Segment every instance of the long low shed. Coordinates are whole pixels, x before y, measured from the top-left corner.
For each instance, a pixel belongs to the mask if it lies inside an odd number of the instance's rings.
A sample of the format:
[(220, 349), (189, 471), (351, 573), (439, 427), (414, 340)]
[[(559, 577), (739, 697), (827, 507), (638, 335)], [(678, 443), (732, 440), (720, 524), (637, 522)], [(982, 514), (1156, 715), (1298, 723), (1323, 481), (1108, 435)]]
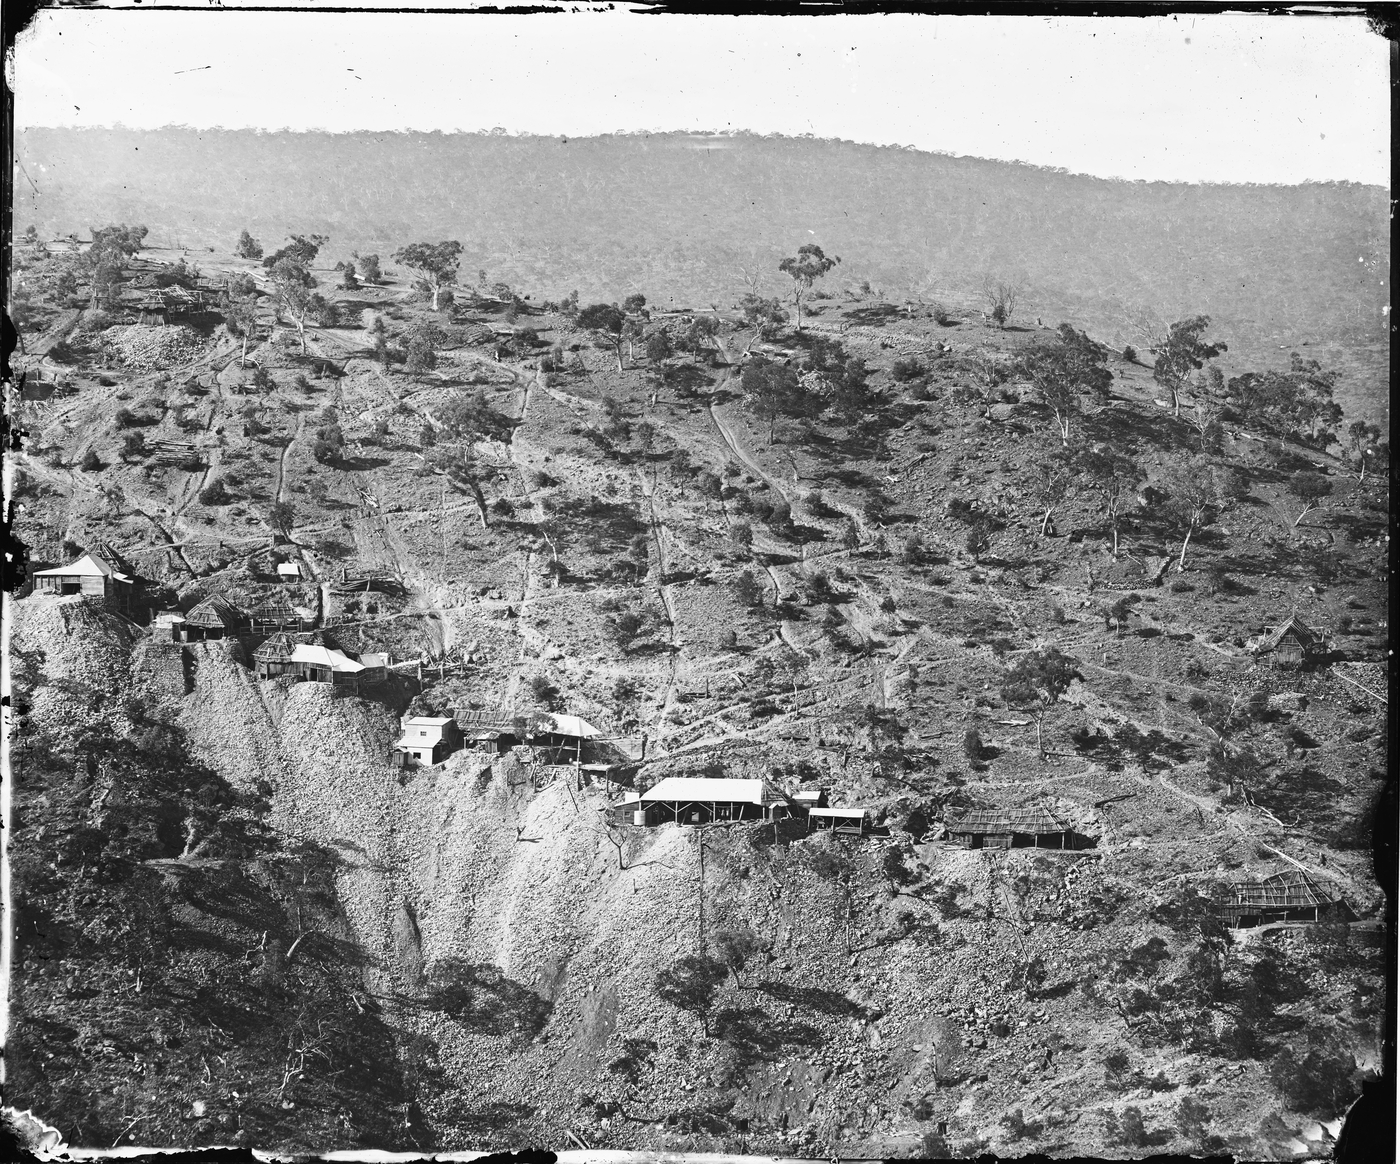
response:
[(844, 835), (863, 835), (867, 825), (867, 810), (863, 808), (838, 808), (823, 807), (809, 809), (807, 814), (809, 831), (827, 830)]
[(643, 819), (638, 823), (655, 824), (669, 822), (699, 824), (717, 821), (761, 820), (768, 818), (767, 805), (771, 799), (761, 779), (722, 779), (679, 777), (667, 777), (641, 794), (637, 811)]
[(947, 830), (953, 842), (969, 848), (998, 848), (1031, 847), (1074, 848), (1071, 831), (1042, 807), (1005, 809), (976, 809), (948, 821)]

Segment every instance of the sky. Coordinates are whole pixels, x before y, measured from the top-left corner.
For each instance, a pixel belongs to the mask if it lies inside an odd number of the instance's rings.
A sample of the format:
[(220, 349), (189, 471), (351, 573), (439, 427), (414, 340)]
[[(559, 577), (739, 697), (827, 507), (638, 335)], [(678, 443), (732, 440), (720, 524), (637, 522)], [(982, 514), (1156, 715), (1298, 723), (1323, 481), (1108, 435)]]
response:
[(43, 12), (15, 45), (16, 127), (58, 125), (347, 130), (504, 130), (578, 137), (618, 131), (733, 130), (825, 137), (1046, 165), (1108, 178), (1280, 183), (1343, 180), (1389, 185), (1388, 45), (1360, 17), (1216, 15), (1145, 18), (982, 17), (844, 14), (818, 17), (647, 15), (618, 8), (534, 16), (237, 10), (239, 0), (224, 0), (223, 10), (56, 9)]

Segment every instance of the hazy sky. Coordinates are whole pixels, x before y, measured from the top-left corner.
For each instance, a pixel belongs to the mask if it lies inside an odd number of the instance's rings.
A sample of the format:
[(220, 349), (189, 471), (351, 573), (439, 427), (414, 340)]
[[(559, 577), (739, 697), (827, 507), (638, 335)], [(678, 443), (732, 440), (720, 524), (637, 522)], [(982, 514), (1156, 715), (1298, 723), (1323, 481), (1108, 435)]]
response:
[(1389, 184), (1388, 45), (1358, 18), (1212, 15), (1149, 19), (852, 15), (797, 17), (645, 16), (620, 9), (537, 16), (236, 11), (237, 0), (224, 0), (224, 10), (48, 10), (18, 42), (14, 58), (17, 127), (62, 125), (152, 127), (171, 125), (311, 129), (505, 130), (577, 136), (617, 131), (693, 129), (812, 135), (1035, 163), (1108, 177), (1269, 182), (1342, 179)]

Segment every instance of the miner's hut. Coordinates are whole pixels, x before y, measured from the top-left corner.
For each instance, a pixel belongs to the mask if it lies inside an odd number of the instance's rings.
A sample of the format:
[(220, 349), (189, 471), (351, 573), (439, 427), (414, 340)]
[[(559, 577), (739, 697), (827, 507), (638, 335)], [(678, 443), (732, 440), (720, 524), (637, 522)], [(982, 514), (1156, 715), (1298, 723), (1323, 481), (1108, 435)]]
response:
[(863, 836), (867, 828), (867, 809), (855, 807), (813, 807), (807, 813), (808, 831), (830, 831), (839, 836)]
[(297, 632), (309, 629), (312, 620), (306, 612), (298, 610), (285, 594), (275, 594), (249, 611), (249, 622), (252, 633), (256, 635), (270, 635), (282, 632)]
[(79, 595), (102, 598), (123, 609), (129, 606), (132, 588), (132, 579), (103, 558), (93, 553), (88, 553), (69, 565), (35, 572), (34, 587), (38, 593), (62, 595)]
[(318, 645), (298, 644), (293, 650), (290, 661), (297, 666), (295, 673), (307, 681), (326, 683), (358, 695), (362, 674), (366, 669), (361, 663), (348, 657), (343, 652)]
[(1257, 655), (1268, 655), (1274, 667), (1301, 668), (1321, 647), (1321, 637), (1294, 615), (1280, 625), (1266, 632), (1259, 641), (1253, 652)]
[(948, 834), (953, 843), (969, 848), (1013, 848), (1028, 847), (1064, 849), (1076, 847), (1073, 832), (1041, 806), (1023, 808), (975, 809), (947, 822)]
[(1220, 908), (1220, 919), (1233, 928), (1248, 928), (1273, 922), (1292, 921), (1318, 921), (1326, 917), (1347, 916), (1351, 913), (1345, 903), (1327, 895), (1300, 869), (1289, 868), (1259, 881), (1235, 883), (1227, 888), (1225, 899)]
[(513, 715), (501, 710), (462, 709), (456, 712), (455, 717), (466, 742), (475, 750), (493, 753), (508, 751), (520, 742), (515, 733), (515, 723)]
[(461, 732), (456, 720), (450, 716), (405, 716), (401, 721), (402, 735), (395, 745), (394, 761), (398, 766), (434, 765), (443, 761), (461, 745)]
[(211, 595), (191, 609), (186, 615), (180, 634), (185, 641), (217, 640), (237, 636), (246, 625), (247, 620), (244, 614), (220, 595)]
[(289, 673), (299, 673), (299, 665), (293, 662), (292, 656), (297, 645), (287, 633), (277, 633), (265, 640), (253, 653), (256, 673), (259, 678), (272, 678)]

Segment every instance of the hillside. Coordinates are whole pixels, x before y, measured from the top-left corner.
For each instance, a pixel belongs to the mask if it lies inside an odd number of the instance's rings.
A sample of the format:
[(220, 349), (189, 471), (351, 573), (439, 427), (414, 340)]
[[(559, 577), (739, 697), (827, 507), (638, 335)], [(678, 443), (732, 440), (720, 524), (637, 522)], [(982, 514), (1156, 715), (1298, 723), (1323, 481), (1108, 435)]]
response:
[(248, 131), (30, 129), (16, 136), (15, 229), (34, 224), (50, 238), (108, 221), (144, 222), (160, 244), (227, 249), (242, 228), (268, 241), (287, 231), (329, 234), (336, 259), (355, 251), (388, 253), (408, 238), (462, 239), (465, 268), (557, 300), (576, 288), (586, 302), (642, 290), (655, 304), (728, 306), (742, 292), (741, 267), (769, 275), (771, 295), (781, 288), (775, 264), (799, 238), (843, 257), (839, 282), (852, 288), (867, 280), (893, 297), (966, 298), (990, 275), (1025, 283), (1025, 318), (1069, 319), (1116, 347), (1137, 341), (1126, 319), (1146, 310), (1164, 319), (1208, 313), (1231, 341), (1227, 371), (1277, 361), (1279, 350), (1308, 344), (1319, 360), (1346, 373), (1338, 397), (1350, 413), (1382, 422), (1387, 404), (1388, 211), (1385, 190), (1343, 183), (1290, 187), (1222, 186), (1111, 181), (1018, 164), (812, 139), (674, 134), (567, 139), (474, 134), (267, 134)]
[[(436, 312), (400, 269), (346, 288), (338, 238), (310, 267), (330, 309), (300, 337), (273, 309), (269, 275), (251, 258), (139, 249), (94, 310), (82, 253), (27, 244), (14, 276), (28, 300), (14, 510), (32, 571), (106, 552), (142, 581), (132, 619), (85, 598), (21, 591), (15, 611), (17, 938), (7, 1101), (59, 1126), (74, 1145), (244, 1143), (279, 1149), (573, 1146), (884, 1157), (1000, 1152), (1114, 1156), (1209, 1150), (1257, 1160), (1315, 1157), (1381, 1058), (1385, 895), (1372, 870), (1371, 831), (1386, 784), (1387, 479), (1380, 455), (1321, 436), (1232, 365), (1218, 424), (1198, 432), (1118, 340), (1028, 325), (1023, 304), (1002, 329), (981, 324), (979, 300), (950, 290), (937, 311), (829, 285), (763, 338), (735, 311), (669, 314), (634, 303), (613, 347), (556, 290), (471, 284)], [(536, 781), (514, 756), (462, 751), (431, 770), (390, 766), (399, 715), (493, 709), (583, 715), (622, 788), (592, 776)], [(356, 694), (252, 673), (253, 639), (174, 643), (146, 617), (220, 595), (245, 611), (279, 593), (295, 597), (327, 647), (389, 654), (397, 666)], [(790, 793), (814, 785), (870, 814), (867, 836), (808, 835), (800, 822), (634, 827), (619, 798), (669, 775), (761, 777)], [(1342, 911), (1323, 920), (1226, 931), (1217, 912), (1231, 885), (1300, 872)], [(258, 286), (248, 353), (212, 311), (145, 326), (132, 306), (151, 286), (211, 287), (243, 274)], [(946, 828), (969, 810), (1050, 812), (1082, 847), (964, 849)], [(1305, 666), (1291, 669), (1252, 648), (1292, 615), (1318, 634)], [(1054, 399), (1033, 377), (1060, 358), (1112, 379)], [(1114, 453), (1129, 467), (1115, 541), (1096, 458)], [(1328, 364), (1265, 382), (1323, 391)], [(1070, 674), (1015, 686), (1054, 650)], [(1220, 486), (1183, 527), (1195, 482)], [(301, 564), (299, 583), (278, 581), (277, 561)]]

